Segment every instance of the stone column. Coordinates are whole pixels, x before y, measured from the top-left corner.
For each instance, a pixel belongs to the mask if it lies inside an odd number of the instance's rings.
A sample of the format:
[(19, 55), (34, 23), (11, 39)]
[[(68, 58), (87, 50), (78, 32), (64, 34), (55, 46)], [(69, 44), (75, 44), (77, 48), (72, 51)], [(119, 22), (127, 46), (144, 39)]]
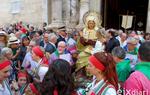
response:
[(62, 0), (52, 0), (52, 22), (49, 26), (49, 28), (57, 28), (63, 26), (64, 24), (62, 20)]
[(66, 25), (66, 26), (70, 25), (70, 18), (71, 20), (70, 15), (70, 0), (62, 0), (63, 2), (63, 20)]
[(42, 22), (44, 22), (48, 23), (48, 0), (43, 0), (42, 3), (43, 12), (42, 19), (43, 17)]
[(89, 11), (89, 0), (80, 0), (80, 12), (79, 21), (79, 25), (76, 26), (79, 27), (83, 27), (84, 26), (83, 21), (83, 15), (87, 12)]
[(77, 16), (78, 16), (77, 13), (78, 15), (77, 10), (78, 5), (76, 4), (78, 4), (78, 0), (71, 0), (70, 5), (71, 18), (71, 22), (72, 26), (75, 26), (77, 22), (77, 18), (78, 20)]
[(150, 2), (149, 0), (148, 7), (147, 20), (146, 33), (150, 33)]

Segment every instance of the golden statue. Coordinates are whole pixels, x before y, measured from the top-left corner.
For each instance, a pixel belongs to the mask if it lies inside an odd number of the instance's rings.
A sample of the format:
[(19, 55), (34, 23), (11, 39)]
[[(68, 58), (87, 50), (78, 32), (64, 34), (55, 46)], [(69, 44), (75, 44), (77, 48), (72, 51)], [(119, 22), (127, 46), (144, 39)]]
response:
[(95, 12), (87, 12), (83, 17), (83, 21), (85, 25), (84, 29), (82, 29), (84, 30), (80, 32), (80, 37), (77, 43), (78, 51), (80, 51), (79, 57), (77, 61), (76, 66), (77, 67), (76, 70), (77, 71), (82, 68), (86, 66), (87, 64), (88, 66), (88, 58), (91, 54), (91, 52), (93, 48), (95, 45), (97, 38), (96, 34), (97, 30), (102, 26), (100, 26), (102, 22), (99, 14)]

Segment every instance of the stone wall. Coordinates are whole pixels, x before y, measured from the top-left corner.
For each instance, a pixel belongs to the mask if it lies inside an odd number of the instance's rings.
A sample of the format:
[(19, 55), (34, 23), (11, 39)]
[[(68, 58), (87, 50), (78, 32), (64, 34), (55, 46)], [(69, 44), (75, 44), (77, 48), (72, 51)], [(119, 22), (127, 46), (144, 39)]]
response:
[[(1, 11), (0, 20), (0, 25), (7, 25), (9, 23), (13, 23), (17, 21), (22, 21), (26, 23), (31, 23), (29, 24), (37, 25), (42, 24), (43, 21), (44, 23), (43, 19), (44, 21), (43, 16), (44, 18), (43, 13), (44, 6), (43, 8), (42, 6), (43, 2), (42, 1), (44, 0), (1, 0), (0, 5), (0, 13)], [(16, 4), (19, 3), (18, 5)], [(17, 12), (14, 11), (19, 11)], [(19, 8), (16, 8), (17, 7)]]

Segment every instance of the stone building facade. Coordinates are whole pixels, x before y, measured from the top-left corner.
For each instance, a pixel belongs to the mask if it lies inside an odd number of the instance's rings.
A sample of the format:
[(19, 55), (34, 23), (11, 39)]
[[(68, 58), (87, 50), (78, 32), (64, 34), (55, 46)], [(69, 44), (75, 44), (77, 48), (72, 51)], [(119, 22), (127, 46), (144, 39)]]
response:
[(38, 26), (42, 24), (43, 22), (47, 21), (47, 7), (45, 5), (47, 0), (1, 0), (0, 3), (0, 14), (1, 12), (0, 19), (0, 26), (3, 26), (8, 25), (8, 24), (17, 22), (22, 21), (26, 23), (32, 24)]
[[(58, 27), (64, 25), (65, 25), (69, 28), (79, 27), (83, 27), (83, 21), (82, 19), (84, 14), (88, 11), (95, 11), (102, 15), (106, 15), (101, 12), (105, 11), (104, 9), (104, 5), (103, 3), (108, 0), (1, 0), (0, 7), (0, 11), (1, 15), (0, 16), (0, 26), (10, 24), (8, 23), (12, 23), (20, 21), (38, 26), (42, 26), (40, 25), (44, 22), (46, 22), (48, 23), (50, 28), (53, 27)], [(150, 3), (149, 1), (148, 6), (146, 29), (145, 29), (148, 33), (150, 30)]]

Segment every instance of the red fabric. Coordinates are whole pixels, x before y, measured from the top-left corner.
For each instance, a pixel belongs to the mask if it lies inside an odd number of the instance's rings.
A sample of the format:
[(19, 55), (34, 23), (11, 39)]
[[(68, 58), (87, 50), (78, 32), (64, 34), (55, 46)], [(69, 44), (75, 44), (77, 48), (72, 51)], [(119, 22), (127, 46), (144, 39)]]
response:
[(70, 46), (67, 48), (68, 52), (69, 50), (71, 54), (76, 52), (77, 51), (77, 47), (74, 45), (75, 46)]
[(95, 95), (95, 93), (93, 92), (89, 95)]
[(24, 28), (21, 28), (22, 33), (26, 33), (28, 31)]
[(0, 64), (0, 70), (1, 70), (10, 65), (12, 63), (8, 60), (6, 61), (5, 61), (1, 63)]
[(38, 91), (35, 87), (33, 83), (31, 83), (29, 84), (30, 88), (34, 94), (39, 95), (40, 95)]
[(53, 94), (54, 95), (58, 95), (58, 92), (56, 88), (55, 87)]
[(42, 60), (43, 63), (41, 64), (45, 64), (48, 65), (49, 63), (47, 58), (45, 57), (43, 57)]
[(89, 57), (89, 60), (91, 63), (92, 64), (97, 68), (102, 71), (106, 70), (105, 69), (104, 65), (98, 60), (97, 60), (95, 56), (94, 57), (93, 55)]
[(27, 74), (22, 72), (19, 72), (18, 74), (18, 78), (23, 77), (27, 77)]
[(45, 57), (44, 56), (44, 53), (43, 52), (40, 48), (39, 46), (36, 46), (32, 48), (32, 50), (35, 54), (41, 58)]

